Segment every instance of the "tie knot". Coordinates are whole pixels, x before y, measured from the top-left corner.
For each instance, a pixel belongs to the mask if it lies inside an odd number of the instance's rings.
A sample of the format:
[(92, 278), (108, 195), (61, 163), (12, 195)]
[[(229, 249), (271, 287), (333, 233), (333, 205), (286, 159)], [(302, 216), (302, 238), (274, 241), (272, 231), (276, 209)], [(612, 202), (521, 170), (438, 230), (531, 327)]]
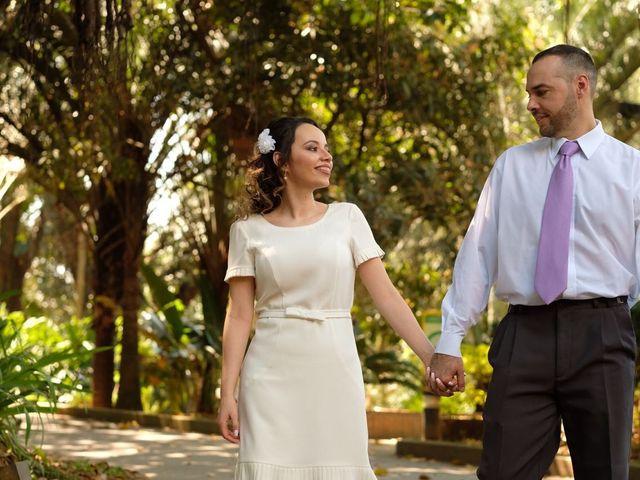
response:
[(562, 155), (566, 155), (570, 157), (580, 150), (580, 148), (579, 144), (575, 141), (566, 141), (561, 147), (559, 153)]

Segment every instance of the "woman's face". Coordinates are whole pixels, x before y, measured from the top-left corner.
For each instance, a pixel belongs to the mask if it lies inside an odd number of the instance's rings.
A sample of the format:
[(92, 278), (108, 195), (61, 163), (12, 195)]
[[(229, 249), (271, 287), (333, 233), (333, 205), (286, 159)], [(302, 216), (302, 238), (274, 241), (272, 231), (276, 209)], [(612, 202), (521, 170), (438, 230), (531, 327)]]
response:
[(284, 167), (287, 174), (286, 185), (314, 190), (328, 187), (330, 183), (330, 178), (333, 165), (332, 157), (324, 133), (314, 125), (303, 123), (297, 127), (289, 161)]

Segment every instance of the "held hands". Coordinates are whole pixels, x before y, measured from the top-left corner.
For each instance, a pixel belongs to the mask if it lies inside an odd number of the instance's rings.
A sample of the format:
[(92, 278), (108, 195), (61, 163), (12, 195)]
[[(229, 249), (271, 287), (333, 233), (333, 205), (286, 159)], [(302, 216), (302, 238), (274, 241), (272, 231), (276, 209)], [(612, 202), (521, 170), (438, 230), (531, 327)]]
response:
[(235, 444), (240, 444), (239, 431), (238, 407), (236, 399), (232, 397), (231, 398), (221, 399), (221, 401), (218, 416), (218, 423), (220, 431), (223, 437), (228, 441)]
[(430, 389), (435, 395), (451, 397), (455, 392), (463, 392), (465, 387), (464, 368), (462, 358), (439, 353), (435, 353), (432, 358), (429, 366), (427, 369), (427, 383)]

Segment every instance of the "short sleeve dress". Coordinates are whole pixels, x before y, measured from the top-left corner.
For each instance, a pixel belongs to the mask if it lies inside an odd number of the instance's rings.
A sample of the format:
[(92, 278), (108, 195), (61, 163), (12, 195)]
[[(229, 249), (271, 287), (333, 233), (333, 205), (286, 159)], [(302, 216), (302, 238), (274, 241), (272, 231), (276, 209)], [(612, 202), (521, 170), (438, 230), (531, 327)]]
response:
[(225, 280), (239, 276), (254, 276), (256, 289), (256, 330), (246, 354), (241, 371), (239, 388), (240, 446), (235, 480), (372, 480), (376, 478), (369, 464), (364, 385), (350, 314), (353, 298), (356, 268), (365, 261), (385, 254), (376, 242), (364, 216), (357, 206), (349, 203), (332, 203), (320, 220), (313, 224), (294, 227), (277, 227), (258, 214), (232, 224), (228, 268)]

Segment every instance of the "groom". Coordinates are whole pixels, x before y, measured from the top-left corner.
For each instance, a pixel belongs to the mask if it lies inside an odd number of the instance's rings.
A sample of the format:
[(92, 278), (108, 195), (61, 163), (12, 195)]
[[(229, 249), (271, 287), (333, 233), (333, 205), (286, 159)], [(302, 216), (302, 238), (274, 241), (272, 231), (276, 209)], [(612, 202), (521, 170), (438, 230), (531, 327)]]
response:
[(558, 451), (561, 419), (564, 426), (576, 480), (627, 480), (632, 418), (636, 347), (629, 309), (640, 293), (640, 152), (606, 134), (592, 111), (597, 69), (588, 53), (569, 45), (558, 45), (536, 54), (527, 76), (528, 109), (537, 123), (542, 139), (508, 149), (497, 160), (487, 180), (455, 264), (453, 282), (443, 302), (443, 333), (429, 368), (429, 385), (436, 394), (449, 395), (464, 388), (464, 372), (460, 349), (462, 338), (486, 306), (490, 288), (495, 284), (496, 295), (510, 304), (508, 313), (498, 326), (488, 356), (494, 370), (484, 411), (483, 457), (477, 473), (480, 480), (540, 480)]

